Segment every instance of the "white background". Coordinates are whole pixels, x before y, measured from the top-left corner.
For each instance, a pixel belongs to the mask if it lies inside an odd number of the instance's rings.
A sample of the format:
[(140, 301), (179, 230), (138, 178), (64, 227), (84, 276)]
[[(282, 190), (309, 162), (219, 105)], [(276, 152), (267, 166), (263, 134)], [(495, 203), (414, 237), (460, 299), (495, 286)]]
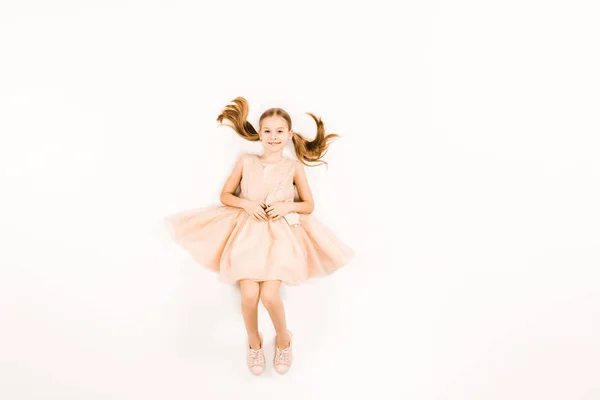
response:
[[(600, 399), (600, 192), (598, 13), (590, 1), (275, 2), (105, 1), (4, 1), (0, 7), (0, 244), (0, 399), (335, 399), (353, 395), (380, 399), (586, 399)], [(296, 130), (311, 138), (316, 128), (306, 111), (322, 116), (329, 131), (343, 134), (327, 155), (328, 166), (307, 170), (316, 201), (315, 215), (358, 252), (353, 262), (332, 276), (282, 291), (295, 343), (294, 367), (283, 377), (270, 367), (262, 377), (253, 377), (245, 366), (246, 339), (236, 289), (218, 282), (215, 274), (193, 263), (159, 234), (162, 216), (184, 209), (215, 204), (224, 181), (240, 152), (261, 152), (259, 144), (242, 141), (229, 127), (217, 128), (216, 115), (237, 95), (249, 99), (253, 124), (267, 107), (282, 107), (290, 112)], [(266, 337), (267, 359), (272, 357), (273, 329), (262, 307), (259, 324)]]

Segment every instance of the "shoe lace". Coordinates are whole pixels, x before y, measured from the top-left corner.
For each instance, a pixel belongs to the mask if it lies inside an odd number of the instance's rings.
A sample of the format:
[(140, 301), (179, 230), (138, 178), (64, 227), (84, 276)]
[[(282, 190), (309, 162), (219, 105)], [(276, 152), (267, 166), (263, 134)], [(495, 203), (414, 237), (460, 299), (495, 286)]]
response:
[(262, 364), (263, 356), (262, 349), (256, 350), (250, 348), (249, 351), (249, 365), (250, 367), (258, 365), (260, 366)]
[(290, 347), (287, 348), (282, 350), (278, 348), (276, 350), (276, 357), (275, 364), (279, 365), (280, 364), (289, 365), (290, 359)]

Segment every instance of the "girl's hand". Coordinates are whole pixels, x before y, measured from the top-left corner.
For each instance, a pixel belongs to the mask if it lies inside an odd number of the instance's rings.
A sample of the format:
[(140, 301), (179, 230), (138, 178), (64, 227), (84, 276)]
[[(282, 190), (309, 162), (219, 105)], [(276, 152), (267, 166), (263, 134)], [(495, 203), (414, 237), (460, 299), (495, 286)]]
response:
[(268, 218), (265, 211), (266, 205), (263, 201), (252, 201), (249, 200), (244, 204), (243, 208), (247, 213), (257, 221), (267, 221)]
[(269, 204), (266, 209), (266, 213), (270, 219), (274, 220), (274, 221), (279, 219), (292, 211), (292, 206), (291, 202), (277, 202)]

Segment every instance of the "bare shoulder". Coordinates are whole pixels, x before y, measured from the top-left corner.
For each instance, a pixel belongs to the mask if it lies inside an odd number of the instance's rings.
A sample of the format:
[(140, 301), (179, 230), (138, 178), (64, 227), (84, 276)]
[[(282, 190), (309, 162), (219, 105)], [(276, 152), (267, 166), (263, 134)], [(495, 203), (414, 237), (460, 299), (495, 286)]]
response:
[(244, 165), (254, 157), (255, 155), (251, 153), (242, 153), (239, 158), (238, 161), (239, 164)]
[(233, 173), (237, 173), (241, 174), (247, 164), (248, 159), (249, 161), (250, 154), (244, 153), (238, 157), (238, 158), (233, 169)]
[(303, 165), (301, 161), (297, 159), (291, 159), (292, 164), (293, 162), (293, 167), (296, 175), (299, 171), (303, 169)]
[(301, 180), (306, 178), (306, 167), (302, 162), (298, 160), (294, 160), (294, 180), (296, 181)]

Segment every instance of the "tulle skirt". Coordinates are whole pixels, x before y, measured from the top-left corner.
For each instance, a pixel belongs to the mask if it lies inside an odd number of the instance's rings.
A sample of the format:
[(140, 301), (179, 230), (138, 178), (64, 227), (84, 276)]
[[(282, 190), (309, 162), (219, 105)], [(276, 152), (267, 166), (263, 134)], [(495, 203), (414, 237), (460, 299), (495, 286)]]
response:
[(232, 284), (242, 279), (249, 279), (257, 281), (280, 280), (287, 285), (297, 285), (313, 277), (329, 275), (348, 263), (354, 254), (353, 250), (342, 243), (330, 230), (314, 219), (311, 215), (301, 214), (298, 224), (291, 225), (283, 218), (273, 221), (256, 221), (242, 209), (228, 206), (215, 206), (217, 207), (189, 209), (166, 217), (164, 221), (171, 238), (188, 253), (199, 264), (218, 273), (221, 282)]

